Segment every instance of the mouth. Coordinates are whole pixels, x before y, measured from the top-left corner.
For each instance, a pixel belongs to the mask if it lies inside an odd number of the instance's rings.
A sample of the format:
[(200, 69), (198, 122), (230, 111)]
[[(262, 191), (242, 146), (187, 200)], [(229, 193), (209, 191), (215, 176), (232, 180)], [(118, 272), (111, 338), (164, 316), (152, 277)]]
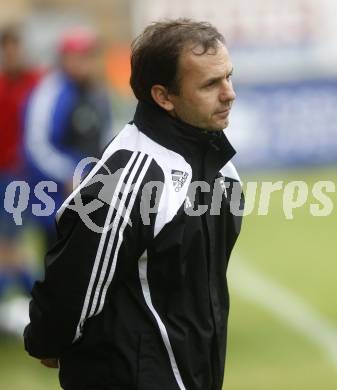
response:
[(232, 107), (229, 107), (225, 109), (220, 111), (215, 112), (215, 115), (218, 115), (223, 117), (227, 117), (229, 115), (231, 108)]

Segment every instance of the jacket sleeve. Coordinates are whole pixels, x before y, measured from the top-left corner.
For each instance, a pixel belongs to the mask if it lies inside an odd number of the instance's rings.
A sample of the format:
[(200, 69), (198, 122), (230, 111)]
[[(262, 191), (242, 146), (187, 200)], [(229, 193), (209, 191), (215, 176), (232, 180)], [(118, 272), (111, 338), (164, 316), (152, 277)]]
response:
[(30, 96), (26, 107), (24, 120), (25, 131), (24, 142), (25, 152), (29, 160), (33, 165), (37, 169), (45, 176), (55, 181), (63, 183), (71, 179), (79, 157), (67, 150), (63, 150), (60, 145), (56, 142), (58, 135), (66, 126), (67, 120), (72, 104), (72, 97), (65, 87), (62, 78), (57, 74), (50, 74), (45, 77)]
[[(24, 331), (25, 347), (29, 354), (37, 358), (57, 358), (75, 342), (81, 338), (86, 319), (99, 314), (103, 309), (108, 290), (116, 279), (116, 273), (121, 278), (128, 273), (133, 265), (137, 267), (137, 261), (146, 248), (153, 235), (153, 217), (150, 224), (144, 224), (140, 214), (141, 195), (145, 177), (151, 161), (146, 157), (138, 155), (129, 167), (125, 167), (112, 190), (99, 188), (96, 183), (88, 186), (89, 190), (79, 191), (63, 212), (58, 223), (58, 242), (45, 256), (45, 277), (43, 281), (36, 282), (32, 291), (32, 299), (30, 303), (30, 323)], [(108, 201), (100, 201), (103, 193), (103, 198), (112, 195)], [(82, 207), (75, 205), (80, 195)]]

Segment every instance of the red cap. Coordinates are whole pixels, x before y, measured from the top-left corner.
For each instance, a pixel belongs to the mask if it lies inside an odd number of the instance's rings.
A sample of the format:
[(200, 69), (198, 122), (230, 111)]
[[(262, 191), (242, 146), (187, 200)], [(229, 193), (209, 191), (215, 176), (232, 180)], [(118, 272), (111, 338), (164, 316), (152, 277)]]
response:
[(68, 30), (63, 34), (60, 40), (59, 45), (59, 51), (61, 54), (70, 53), (84, 53), (93, 49), (97, 46), (97, 37), (95, 33), (91, 30), (87, 28), (81, 27), (77, 27)]

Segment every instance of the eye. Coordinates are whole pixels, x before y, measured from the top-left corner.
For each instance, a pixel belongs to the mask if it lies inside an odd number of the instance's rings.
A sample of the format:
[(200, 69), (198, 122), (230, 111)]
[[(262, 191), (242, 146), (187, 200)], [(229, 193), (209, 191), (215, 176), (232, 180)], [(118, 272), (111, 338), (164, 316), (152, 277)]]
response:
[(205, 85), (205, 88), (208, 88), (216, 85), (217, 81), (215, 80), (213, 80), (211, 81)]

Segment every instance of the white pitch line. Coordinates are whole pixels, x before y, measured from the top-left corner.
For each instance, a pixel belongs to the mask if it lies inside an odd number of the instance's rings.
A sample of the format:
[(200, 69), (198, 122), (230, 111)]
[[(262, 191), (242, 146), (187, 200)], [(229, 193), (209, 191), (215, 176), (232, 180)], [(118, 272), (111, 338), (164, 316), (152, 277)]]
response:
[(299, 296), (267, 277), (253, 269), (235, 255), (230, 263), (229, 274), (230, 289), (235, 290), (236, 293), (246, 300), (256, 303), (268, 310), (288, 325), (307, 337), (310, 341), (318, 346), (327, 356), (337, 370), (337, 330), (335, 325), (325, 318)]

